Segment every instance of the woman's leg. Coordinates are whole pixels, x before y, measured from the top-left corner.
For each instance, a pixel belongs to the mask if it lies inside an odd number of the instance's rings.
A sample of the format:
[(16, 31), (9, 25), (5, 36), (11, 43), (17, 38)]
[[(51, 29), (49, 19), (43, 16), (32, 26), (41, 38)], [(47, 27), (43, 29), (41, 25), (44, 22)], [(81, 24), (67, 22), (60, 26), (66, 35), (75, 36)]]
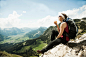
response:
[(46, 48), (42, 49), (41, 52), (43, 53), (47, 51), (52, 48), (53, 48), (53, 46), (57, 45), (61, 43), (62, 43), (62, 38), (58, 38), (58, 39), (52, 41), (48, 44)]
[(51, 38), (51, 42), (47, 45), (48, 46), (40, 51), (39, 49), (37, 52), (42, 53), (43, 53), (47, 51), (52, 48), (54, 48), (52, 47), (61, 43), (66, 44), (68, 42), (66, 41), (61, 38), (59, 38), (55, 40), (55, 36), (58, 36), (59, 32), (58, 34), (58, 31), (53, 30), (52, 33)]
[(61, 44), (59, 43), (65, 44), (69, 41), (65, 41), (64, 39), (60, 38), (57, 39), (52, 41), (47, 45), (47, 47), (41, 50), (36, 51), (39, 53), (43, 53), (47, 51), (52, 48), (53, 48), (53, 46)]
[(51, 36), (51, 41), (46, 48), (45, 48), (41, 50), (37, 50), (38, 53), (43, 53), (50, 49), (55, 45), (59, 44), (61, 41), (60, 39), (55, 40), (55, 36), (58, 36), (59, 33), (57, 32), (59, 31), (53, 30)]
[(55, 40), (55, 36), (58, 36), (59, 33), (57, 32), (59, 31), (53, 30), (51, 36), (51, 41)]

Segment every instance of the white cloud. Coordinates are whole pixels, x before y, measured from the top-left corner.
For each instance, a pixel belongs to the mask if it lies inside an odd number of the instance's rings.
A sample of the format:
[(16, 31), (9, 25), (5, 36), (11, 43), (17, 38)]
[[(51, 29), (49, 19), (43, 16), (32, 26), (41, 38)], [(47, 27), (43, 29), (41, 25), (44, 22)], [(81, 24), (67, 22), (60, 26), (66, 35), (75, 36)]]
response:
[(57, 23), (59, 23), (58, 19), (58, 15), (61, 13), (63, 13), (67, 14), (70, 18), (75, 18), (73, 19), (77, 18), (81, 18), (80, 19), (84, 17), (86, 17), (86, 5), (83, 5), (83, 6), (77, 9), (69, 10), (60, 12), (59, 11), (57, 16), (46, 16), (45, 18), (39, 19), (37, 23), (35, 24), (40, 27), (41, 26), (47, 27), (52, 26), (54, 25), (54, 21), (58, 20), (57, 21)]
[(58, 21), (59, 24), (58, 17), (59, 16), (49, 16), (51, 15), (47, 16), (44, 18), (37, 20), (37, 22), (35, 22), (29, 21), (26, 26), (27, 27), (33, 28), (36, 27), (44, 27), (55, 26), (54, 21)]
[[(38, 25), (41, 26), (46, 27), (53, 26), (54, 25), (54, 21), (57, 21), (58, 17), (59, 16), (49, 16), (51, 15), (47, 16), (46, 17), (39, 20), (38, 21)], [(58, 23), (59, 23), (59, 22), (58, 21)]]
[(0, 26), (1, 28), (5, 28), (18, 27), (19, 26), (19, 22), (22, 20), (18, 18), (18, 17), (22, 16), (16, 13), (18, 12), (14, 11), (13, 10), (13, 14), (9, 14), (8, 18), (0, 18), (1, 23), (0, 21)]
[[(59, 16), (49, 16), (51, 15), (47, 16), (44, 18), (38, 20), (34, 22), (30, 21), (26, 24), (26, 27), (34, 28), (35, 27), (45, 27), (54, 26), (54, 21), (57, 21), (58, 17)], [(59, 22), (58, 21), (58, 23), (59, 23)]]
[(13, 10), (13, 14), (9, 14), (8, 19), (16, 19), (22, 15), (23, 14), (20, 15), (16, 13), (18, 12), (14, 11)]
[(23, 11), (23, 13), (26, 13), (26, 11)]
[(71, 18), (75, 19), (76, 18), (80, 18), (80, 19), (84, 17), (86, 17), (86, 5), (83, 5), (83, 6), (77, 9), (70, 10), (59, 12), (60, 13), (65, 13)]

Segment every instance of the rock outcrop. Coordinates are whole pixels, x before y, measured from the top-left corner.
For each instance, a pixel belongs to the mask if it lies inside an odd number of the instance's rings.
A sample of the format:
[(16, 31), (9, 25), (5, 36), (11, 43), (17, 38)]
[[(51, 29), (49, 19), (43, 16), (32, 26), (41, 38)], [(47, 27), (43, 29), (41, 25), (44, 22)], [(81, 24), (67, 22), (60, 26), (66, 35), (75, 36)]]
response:
[(67, 45), (60, 44), (49, 50), (40, 56), (41, 57), (86, 57), (86, 34), (83, 34), (81, 37), (73, 41), (69, 41)]

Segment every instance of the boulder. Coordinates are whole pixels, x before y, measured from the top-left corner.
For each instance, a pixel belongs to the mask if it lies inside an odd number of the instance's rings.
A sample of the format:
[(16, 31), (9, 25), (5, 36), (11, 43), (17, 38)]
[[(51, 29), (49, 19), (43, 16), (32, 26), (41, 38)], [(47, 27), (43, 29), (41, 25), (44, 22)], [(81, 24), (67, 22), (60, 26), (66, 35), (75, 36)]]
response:
[(86, 34), (84, 34), (79, 38), (77, 38), (77, 39), (73, 41), (69, 41), (67, 45), (61, 44), (60, 44), (49, 50), (40, 56), (41, 57), (86, 57)]

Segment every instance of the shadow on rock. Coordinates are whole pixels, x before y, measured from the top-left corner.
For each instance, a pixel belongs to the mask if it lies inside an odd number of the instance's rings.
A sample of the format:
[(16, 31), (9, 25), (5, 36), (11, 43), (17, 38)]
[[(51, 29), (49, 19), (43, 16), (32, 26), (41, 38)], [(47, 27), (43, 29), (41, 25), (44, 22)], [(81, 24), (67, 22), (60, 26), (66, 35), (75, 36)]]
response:
[(77, 46), (82, 47), (82, 46), (86, 46), (86, 40), (84, 40), (78, 43), (71, 42), (67, 43), (67, 47), (68, 46), (72, 48)]

